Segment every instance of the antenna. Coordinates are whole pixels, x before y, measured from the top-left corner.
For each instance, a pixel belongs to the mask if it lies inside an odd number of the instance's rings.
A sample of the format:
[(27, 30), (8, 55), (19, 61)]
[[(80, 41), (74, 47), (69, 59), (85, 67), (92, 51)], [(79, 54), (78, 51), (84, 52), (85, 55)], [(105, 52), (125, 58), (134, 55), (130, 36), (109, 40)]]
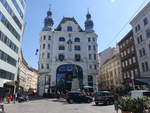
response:
[(88, 14), (89, 12), (89, 8), (87, 8)]
[(51, 11), (51, 9), (52, 5), (50, 3), (49, 5), (49, 11)]

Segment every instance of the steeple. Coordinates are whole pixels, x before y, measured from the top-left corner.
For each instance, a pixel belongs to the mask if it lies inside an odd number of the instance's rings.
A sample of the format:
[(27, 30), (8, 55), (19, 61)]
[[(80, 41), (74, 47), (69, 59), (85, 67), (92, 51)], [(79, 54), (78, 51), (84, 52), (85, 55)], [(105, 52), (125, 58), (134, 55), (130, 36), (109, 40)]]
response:
[(93, 22), (91, 19), (91, 14), (89, 13), (89, 9), (88, 12), (86, 16), (85, 27), (85, 32), (94, 32), (93, 27), (94, 27), (94, 23)]
[(54, 24), (54, 22), (52, 16), (51, 8), (50, 7), (47, 13), (47, 16), (44, 20), (44, 26), (42, 30), (45, 31), (51, 31)]

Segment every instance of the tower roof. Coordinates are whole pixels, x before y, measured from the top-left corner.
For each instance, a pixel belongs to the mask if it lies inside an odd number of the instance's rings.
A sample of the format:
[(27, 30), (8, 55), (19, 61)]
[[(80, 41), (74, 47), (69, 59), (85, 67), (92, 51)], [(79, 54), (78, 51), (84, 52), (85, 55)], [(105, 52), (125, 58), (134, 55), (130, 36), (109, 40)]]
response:
[(79, 24), (77, 22), (74, 17), (70, 18), (72, 17), (63, 17), (61, 21), (55, 30), (58, 31), (62, 30), (61, 29), (61, 24), (63, 24), (68, 21), (71, 21), (78, 25), (79, 31), (83, 31)]

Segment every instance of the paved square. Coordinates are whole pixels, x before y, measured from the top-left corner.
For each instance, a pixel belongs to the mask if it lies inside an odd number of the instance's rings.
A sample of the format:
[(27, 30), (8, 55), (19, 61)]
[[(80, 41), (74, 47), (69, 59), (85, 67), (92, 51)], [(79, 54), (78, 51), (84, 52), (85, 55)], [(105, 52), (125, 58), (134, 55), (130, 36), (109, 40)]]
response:
[(113, 105), (109, 106), (95, 106), (94, 103), (88, 104), (69, 104), (63, 100), (51, 99), (41, 99), (43, 100), (38, 100), (32, 101), (21, 103), (11, 104), (5, 105), (5, 112), (8, 113), (117, 113), (114, 111), (114, 107)]

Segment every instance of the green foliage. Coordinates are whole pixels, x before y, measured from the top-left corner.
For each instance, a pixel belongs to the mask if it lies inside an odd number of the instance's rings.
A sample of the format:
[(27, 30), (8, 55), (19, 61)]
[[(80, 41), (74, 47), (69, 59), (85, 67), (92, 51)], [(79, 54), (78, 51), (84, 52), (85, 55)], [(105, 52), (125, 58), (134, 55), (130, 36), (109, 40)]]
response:
[(145, 97), (139, 98), (136, 99), (128, 96), (127, 97), (123, 97), (119, 99), (116, 103), (122, 111), (128, 111), (134, 113), (143, 113), (143, 111), (147, 108), (150, 103), (150, 98)]
[(134, 98), (128, 97), (123, 97), (119, 99), (116, 103), (122, 111), (132, 111), (133, 99)]

